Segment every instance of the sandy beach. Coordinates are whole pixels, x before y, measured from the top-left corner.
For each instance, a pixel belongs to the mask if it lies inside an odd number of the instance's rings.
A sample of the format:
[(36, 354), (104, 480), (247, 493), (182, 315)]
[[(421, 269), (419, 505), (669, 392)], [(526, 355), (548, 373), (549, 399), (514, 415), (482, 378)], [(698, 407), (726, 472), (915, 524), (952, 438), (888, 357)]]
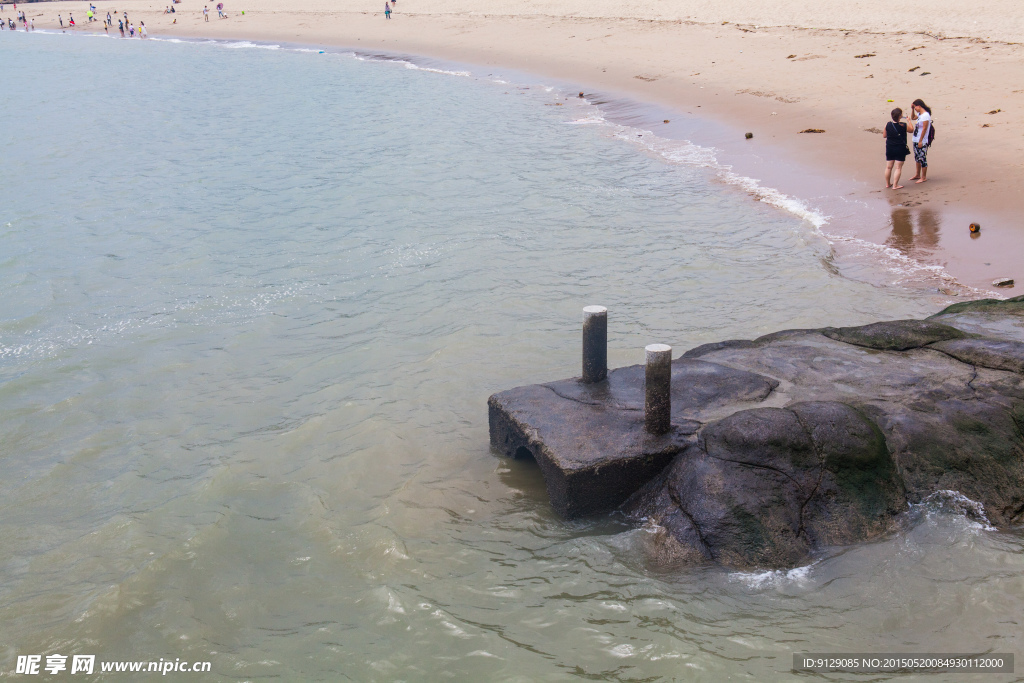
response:
[[(583, 91), (623, 95), (688, 115), (714, 119), (735, 133), (707, 140), (738, 173), (749, 175), (832, 216), (829, 234), (865, 240), (927, 264), (941, 265), (966, 288), (1016, 295), (1024, 282), (1024, 80), (1024, 17), (1010, 0), (1002, 0), (977, 8), (949, 0), (931, 3), (924, 13), (910, 6), (894, 12), (890, 5), (874, 0), (811, 10), (791, 2), (725, 2), (701, 9), (677, 0), (653, 3), (511, 0), (483, 5), (459, 0), (398, 0), (392, 19), (384, 19), (383, 7), (318, 0), (249, 0), (226, 7), (229, 18), (220, 20), (212, 2), (210, 22), (202, 21), (202, 4), (187, 0), (171, 15), (147, 0), (98, 1), (98, 17), (114, 11), (145, 22), (151, 36), (206, 37), (329, 45), (427, 56), (487, 67), (515, 69), (578, 85)], [(913, 184), (913, 159), (908, 158), (898, 191), (883, 189), (884, 147), (880, 132), (894, 106), (907, 110), (916, 97), (933, 108), (937, 138), (929, 154), (929, 182)], [(57, 13), (75, 12), (79, 31), (104, 31), (100, 22), (85, 24), (85, 3), (25, 4), (37, 28), (57, 29)], [(993, 290), (993, 277), (1015, 277), (1015, 288)], [(979, 222), (982, 233), (972, 239), (968, 224)]]

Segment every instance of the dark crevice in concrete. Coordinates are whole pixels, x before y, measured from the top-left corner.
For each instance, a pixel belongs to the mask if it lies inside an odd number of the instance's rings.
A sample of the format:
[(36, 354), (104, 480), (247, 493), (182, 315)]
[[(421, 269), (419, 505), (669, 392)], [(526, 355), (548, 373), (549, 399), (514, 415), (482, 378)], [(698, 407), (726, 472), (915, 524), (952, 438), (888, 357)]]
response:
[(610, 403), (606, 401), (589, 401), (576, 397), (565, 395), (549, 384), (539, 385), (551, 391), (557, 396), (563, 399), (583, 405), (594, 406), (626, 411), (635, 412), (642, 411), (643, 407), (634, 407), (618, 404)]

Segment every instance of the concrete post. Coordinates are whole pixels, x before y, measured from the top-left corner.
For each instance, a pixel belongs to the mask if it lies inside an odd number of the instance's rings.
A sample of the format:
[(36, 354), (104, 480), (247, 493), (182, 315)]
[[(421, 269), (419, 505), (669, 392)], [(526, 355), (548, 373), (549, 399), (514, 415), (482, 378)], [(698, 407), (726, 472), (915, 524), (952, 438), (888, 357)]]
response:
[(645, 347), (646, 356), (645, 379), (645, 428), (647, 432), (657, 435), (668, 432), (671, 424), (671, 400), (670, 396), (671, 382), (671, 347), (664, 344), (652, 344)]
[(586, 306), (583, 311), (582, 382), (587, 383), (594, 383), (604, 380), (607, 375), (607, 308), (602, 306)]

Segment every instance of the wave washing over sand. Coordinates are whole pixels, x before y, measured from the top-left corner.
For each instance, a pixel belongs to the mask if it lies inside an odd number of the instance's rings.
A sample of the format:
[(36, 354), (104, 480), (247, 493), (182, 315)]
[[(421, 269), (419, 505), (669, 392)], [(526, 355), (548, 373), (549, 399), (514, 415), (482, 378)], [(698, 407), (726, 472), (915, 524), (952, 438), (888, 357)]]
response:
[[(606, 127), (614, 137), (657, 155), (668, 163), (709, 170), (719, 182), (736, 188), (753, 199), (788, 213), (806, 222), (818, 236), (828, 241), (832, 247), (841, 246), (846, 257), (873, 259), (889, 277), (878, 280), (890, 285), (929, 286), (950, 294), (1003, 298), (1004, 294), (967, 285), (949, 273), (943, 265), (923, 262), (895, 248), (826, 229), (831, 217), (804, 200), (764, 185), (761, 180), (735, 172), (732, 166), (718, 161), (716, 149), (688, 141), (662, 137), (649, 130), (619, 124), (607, 118), (600, 105), (570, 97), (554, 86), (518, 85), (503, 78), (475, 76), (470, 70), (417, 63), (423, 61), (406, 55), (352, 50), (324, 49), (248, 40), (221, 40), (154, 37), (150, 39), (161, 42), (215, 45), (228, 49), (282, 50), (303, 53), (344, 54), (360, 61), (378, 61), (398, 64), (408, 69), (466, 78), (477, 78), (485, 82), (522, 88), (538, 87), (547, 92), (556, 92), (576, 106), (582, 106), (585, 113), (563, 123), (571, 125), (594, 125)], [(53, 34), (59, 32), (38, 31)]]
[[(215, 38), (241, 43), (332, 45), (364, 54), (427, 55), (461, 64), (493, 65), (479, 69), (432, 64), (426, 67), (476, 74), (499, 66), (600, 90), (693, 112), (755, 134), (745, 148), (772, 160), (787, 156), (850, 185), (846, 193), (863, 203), (861, 218), (847, 221), (846, 206), (818, 202), (819, 192), (808, 191), (807, 176), (786, 178), (763, 165), (738, 163), (731, 142), (674, 134), (707, 147), (725, 147), (719, 161), (739, 177), (719, 179), (785, 210), (832, 215), (827, 229), (842, 260), (851, 255), (866, 262), (871, 247), (855, 242), (895, 243), (909, 259), (950, 272), (957, 282), (881, 249), (872, 257), (884, 263), (884, 284), (927, 281), (932, 289), (957, 295), (987, 292), (995, 276), (1024, 280), (1019, 252), (1024, 175), (1020, 170), (1024, 139), (1012, 134), (1024, 124), (1023, 17), (1012, 0), (969, 6), (955, 0), (932, 2), (928, 11), (893, 18), (882, 0), (866, 0), (809, 7), (784, 0), (736, 0), (698, 7), (684, 0), (645, 0), (639, 4), (612, 0), (503, 0), (485, 7), (465, 0), (425, 0), (396, 5), (390, 21), (377, 10), (317, 0), (231, 0), (232, 19), (204, 22), (199, 12), (184, 10), (172, 17), (139, 0), (125, 0), (116, 7), (144, 20), (152, 35)], [(881, 193), (879, 178), (883, 154), (879, 131), (893, 105), (906, 109), (917, 96), (931, 102), (942, 137), (930, 156), (934, 169), (927, 183)], [(930, 212), (939, 216), (940, 230), (929, 235), (924, 246), (906, 240), (907, 231), (888, 215), (897, 206), (910, 207), (914, 217)], [(981, 239), (972, 243), (964, 232), (971, 221), (985, 225)], [(73, 32), (104, 35), (100, 22), (84, 22)], [(40, 29), (57, 27), (56, 14), (42, 13), (35, 20)], [(804, 130), (825, 130), (823, 135), (798, 135)], [(99, 6), (101, 17), (113, 3)]]
[(896, 279), (889, 279), (889, 284), (911, 286), (924, 283), (962, 294), (1005, 298), (1002, 293), (979, 289), (965, 284), (950, 274), (942, 265), (925, 263), (889, 246), (877, 244), (863, 239), (826, 230), (831, 218), (804, 200), (763, 185), (761, 180), (736, 173), (731, 165), (719, 162), (716, 149), (687, 141), (662, 137), (649, 130), (625, 126), (609, 121), (597, 105), (592, 105), (597, 111), (565, 122), (570, 125), (588, 125), (607, 126), (618, 139), (658, 155), (669, 163), (710, 170), (720, 182), (735, 187), (753, 199), (789, 213), (804, 221), (820, 236), (834, 246), (838, 244), (845, 246), (844, 253), (851, 256), (868, 256)]

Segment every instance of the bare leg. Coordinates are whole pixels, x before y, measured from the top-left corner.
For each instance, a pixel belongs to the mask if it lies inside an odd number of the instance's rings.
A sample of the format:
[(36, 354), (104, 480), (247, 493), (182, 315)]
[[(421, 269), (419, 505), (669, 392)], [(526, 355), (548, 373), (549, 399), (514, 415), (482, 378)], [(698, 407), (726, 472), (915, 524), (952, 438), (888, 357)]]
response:
[(885, 187), (888, 188), (890, 187), (890, 178), (893, 168), (895, 161), (887, 160), (886, 168), (885, 173)]
[(901, 175), (902, 169), (904, 162), (900, 161), (895, 161), (894, 165), (892, 183), (892, 189), (902, 189), (903, 185), (899, 185), (899, 180)]
[(910, 179), (912, 180), (916, 180), (920, 178), (921, 176), (921, 172), (922, 168), (920, 163), (916, 163), (916, 170), (915, 175)]
[(927, 181), (927, 167), (922, 167), (920, 174), (920, 179), (915, 182), (919, 183), (923, 183)]

